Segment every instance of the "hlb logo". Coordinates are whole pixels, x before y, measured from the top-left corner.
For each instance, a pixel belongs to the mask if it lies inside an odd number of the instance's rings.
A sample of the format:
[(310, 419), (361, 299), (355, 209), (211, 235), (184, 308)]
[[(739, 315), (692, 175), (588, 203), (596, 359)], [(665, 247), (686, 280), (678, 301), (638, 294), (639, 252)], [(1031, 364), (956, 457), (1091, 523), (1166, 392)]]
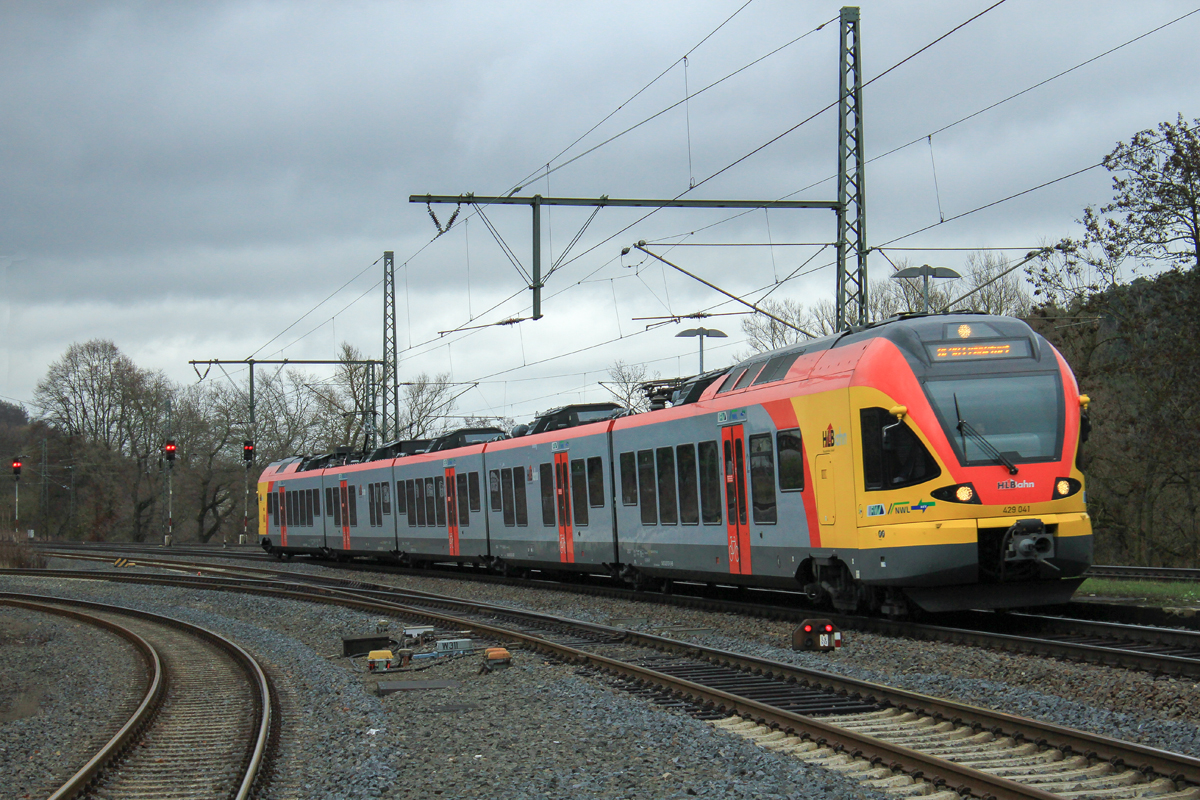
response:
[(844, 432), (836, 432), (831, 423), (826, 430), (822, 432), (822, 438), (823, 448), (828, 449), (837, 446), (845, 445), (847, 440), (847, 434)]
[(1035, 481), (1018, 481), (1010, 479), (1003, 481), (999, 481), (997, 484), (997, 489), (1001, 490), (1022, 489), (1030, 489), (1035, 488)]

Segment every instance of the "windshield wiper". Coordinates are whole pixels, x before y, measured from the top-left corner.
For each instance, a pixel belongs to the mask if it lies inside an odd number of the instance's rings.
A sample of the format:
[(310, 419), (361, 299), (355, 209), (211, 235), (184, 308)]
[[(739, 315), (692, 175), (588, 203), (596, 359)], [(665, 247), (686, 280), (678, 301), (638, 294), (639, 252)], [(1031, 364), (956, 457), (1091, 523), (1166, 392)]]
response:
[[(999, 451), (981, 434), (972, 427), (967, 421), (962, 418), (956, 392), (954, 397), (957, 421), (957, 429), (961, 435), (969, 436), (977, 442), (982, 450), (990, 457), (998, 461), (1008, 469), (1010, 475), (1018, 474), (1018, 469), (1015, 464)], [(965, 439), (961, 444), (964, 457), (966, 456)]]

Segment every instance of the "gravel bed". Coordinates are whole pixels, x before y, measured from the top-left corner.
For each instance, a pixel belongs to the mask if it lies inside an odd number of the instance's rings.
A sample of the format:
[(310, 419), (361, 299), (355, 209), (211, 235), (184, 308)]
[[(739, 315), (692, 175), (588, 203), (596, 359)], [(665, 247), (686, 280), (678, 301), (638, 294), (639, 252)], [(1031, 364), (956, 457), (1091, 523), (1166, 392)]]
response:
[[(513, 667), (481, 675), (479, 655), (439, 661), (417, 673), (366, 674), (360, 661), (341, 658), (341, 637), (373, 633), (378, 616), (327, 606), (228, 593), (98, 582), (0, 576), (0, 589), (90, 599), (168, 614), (232, 638), (265, 662), (280, 690), (284, 728), (274, 779), (262, 796), (267, 800), (291, 798), (450, 797), (491, 796), (612, 800), (619, 798), (883, 798), (854, 781), (761, 748), (686, 715), (652, 707), (594, 677), (527, 651), (514, 651)], [(380, 680), (456, 680), (460, 686), (377, 696), (371, 687)]]
[(67, 780), (117, 731), (137, 706), (144, 690), (144, 663), (134, 647), (113, 633), (57, 615), (0, 605), (0, 796), (7, 798), (45, 798)]
[[(457, 596), (673, 636), (711, 646), (1004, 711), (1081, 730), (1200, 757), (1200, 683), (1187, 679), (1159, 677), (1136, 671), (988, 650), (972, 646), (898, 639), (866, 633), (845, 632), (843, 649), (828, 654), (793, 652), (790, 647), (792, 624), (737, 615), (671, 607), (653, 603), (585, 596), (537, 587), (518, 587), (431, 577), (351, 572), (295, 561), (272, 564), (274, 568), (335, 577), (354, 577), (370, 582)], [(670, 627), (710, 629), (711, 633), (671, 632)]]

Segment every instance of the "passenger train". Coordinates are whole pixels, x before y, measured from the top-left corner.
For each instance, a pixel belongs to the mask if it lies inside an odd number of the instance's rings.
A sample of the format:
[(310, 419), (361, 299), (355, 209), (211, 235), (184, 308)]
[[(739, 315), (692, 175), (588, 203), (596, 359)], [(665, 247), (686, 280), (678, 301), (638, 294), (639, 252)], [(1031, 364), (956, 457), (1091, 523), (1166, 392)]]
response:
[(459, 430), (432, 443), (396, 442), (369, 455), (340, 454), (288, 458), (268, 465), (258, 482), (260, 539), (269, 553), (333, 558), (384, 557), (403, 563), (473, 563), (504, 572), (605, 573), (642, 588), (678, 581), (800, 589), (837, 610), (888, 613), (1053, 605), (1070, 599), (1092, 559), (1093, 540), (1077, 453), (1088, 434), (1087, 405), (1066, 362), (1053, 346), (1019, 319), (975, 314), (911, 315), (750, 357), (734, 367), (689, 378), (651, 412), (631, 414), (613, 404), (566, 406), (506, 433), (494, 428)]

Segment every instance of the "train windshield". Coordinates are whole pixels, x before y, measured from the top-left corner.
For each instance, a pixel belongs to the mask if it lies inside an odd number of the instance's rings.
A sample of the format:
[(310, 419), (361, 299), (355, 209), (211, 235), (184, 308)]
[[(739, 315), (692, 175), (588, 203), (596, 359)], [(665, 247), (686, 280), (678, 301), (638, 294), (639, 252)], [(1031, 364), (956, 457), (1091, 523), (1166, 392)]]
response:
[[(1054, 460), (1060, 456), (1064, 413), (1060, 376), (1056, 373), (1026, 374), (1028, 373), (927, 380), (925, 387), (942, 425), (961, 462), (970, 466), (1000, 463), (987, 449), (988, 445), (1015, 463)], [(958, 427), (959, 419), (964, 421), (980, 435), (973, 436)]]

